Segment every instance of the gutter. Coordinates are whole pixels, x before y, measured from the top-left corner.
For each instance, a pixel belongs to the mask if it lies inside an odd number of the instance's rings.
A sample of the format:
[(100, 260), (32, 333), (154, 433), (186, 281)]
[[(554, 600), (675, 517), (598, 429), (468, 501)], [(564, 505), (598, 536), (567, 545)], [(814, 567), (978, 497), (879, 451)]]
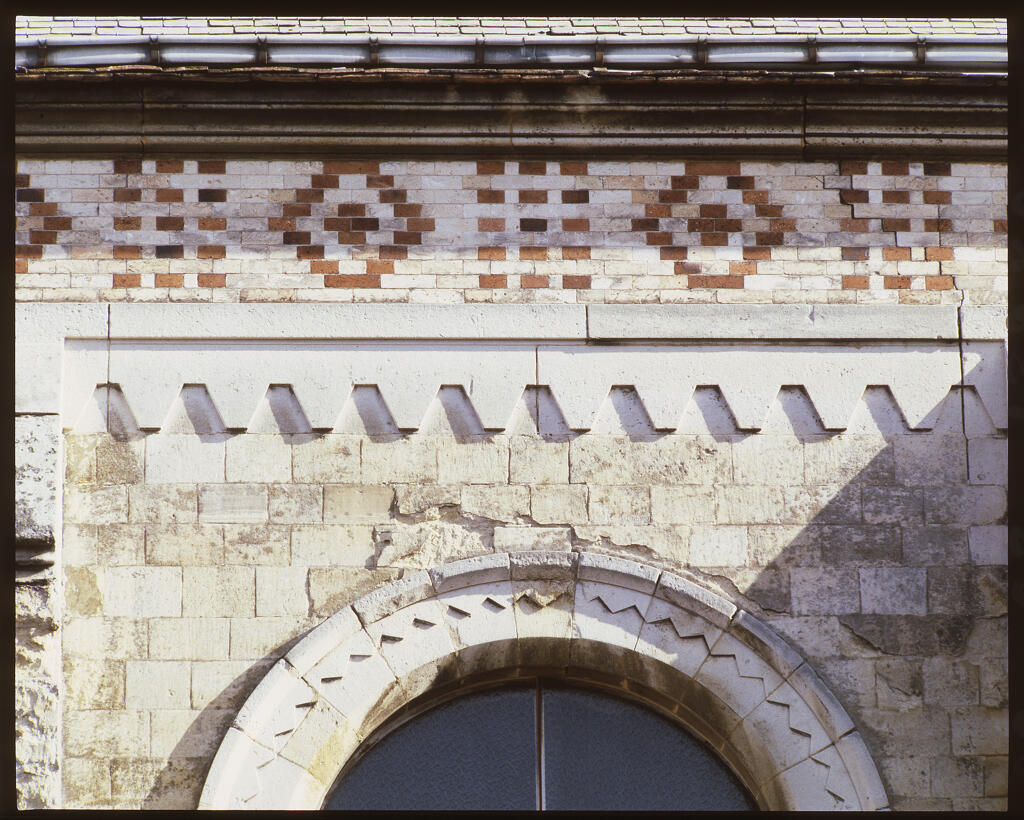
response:
[(16, 70), (147, 65), (166, 66), (303, 67), (497, 68), (642, 70), (659, 69), (783, 69), (789, 71), (879, 70), (912, 67), (917, 70), (994, 74), (1007, 74), (1008, 63), (1006, 36), (888, 36), (860, 35), (832, 36), (738, 36), (494, 37), (368, 37), (364, 35), (244, 35), (212, 36), (48, 38), (23, 38), (16, 40), (15, 65)]

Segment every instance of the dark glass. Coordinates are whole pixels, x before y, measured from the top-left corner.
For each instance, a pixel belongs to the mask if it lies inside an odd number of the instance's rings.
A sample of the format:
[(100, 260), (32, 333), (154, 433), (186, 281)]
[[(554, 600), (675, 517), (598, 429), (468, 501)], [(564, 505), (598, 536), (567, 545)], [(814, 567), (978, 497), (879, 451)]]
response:
[[(688, 734), (678, 723), (632, 701), (588, 689), (543, 685), (535, 688), (511, 687), (473, 693), (431, 708), (383, 736), (342, 776), (324, 809), (529, 810), (538, 808), (538, 777), (543, 787), (543, 808), (551, 810), (686, 810), (690, 811), (751, 810), (757, 808), (735, 776), (710, 750)], [(538, 708), (543, 718), (540, 723), (541, 751), (538, 755)]]
[(465, 696), (435, 707), (396, 729), (374, 745), (343, 779), (328, 800), (325, 809), (464, 810), (535, 809), (537, 805), (536, 692), (534, 688), (493, 690)]
[(636, 810), (741, 811), (756, 808), (733, 775), (715, 756), (674, 722), (634, 703), (592, 691), (544, 688), (542, 698), (545, 809), (554, 810)]

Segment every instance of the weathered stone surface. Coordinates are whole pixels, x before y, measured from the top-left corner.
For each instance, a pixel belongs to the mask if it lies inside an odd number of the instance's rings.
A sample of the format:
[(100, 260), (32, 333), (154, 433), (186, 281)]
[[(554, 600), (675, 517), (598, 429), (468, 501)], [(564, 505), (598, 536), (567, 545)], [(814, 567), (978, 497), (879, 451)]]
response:
[(820, 614), (855, 613), (860, 611), (859, 577), (857, 571), (852, 569), (837, 569), (800, 568), (791, 570), (792, 600), (794, 614)]
[(624, 436), (610, 436), (596, 433), (579, 437), (571, 442), (569, 456), (571, 482), (597, 484), (705, 484), (728, 477), (731, 471), (729, 445), (710, 436), (669, 435), (648, 441), (636, 441)]
[(178, 616), (182, 614), (182, 568), (169, 567), (110, 567), (105, 569), (100, 583), (103, 594), (103, 611), (105, 616), (149, 617)]
[(379, 547), (376, 562), (379, 567), (393, 566), (398, 567), (425, 568), (490, 551), (494, 535), (487, 529), (471, 528), (453, 523), (430, 521), (407, 526), (375, 527), (375, 540)]
[(510, 451), (509, 480), (514, 483), (531, 484), (565, 484), (569, 482), (569, 443), (540, 437), (526, 436), (514, 436), (509, 439)]
[(1009, 740), (1009, 711), (1004, 708), (993, 708), (981, 706), (965, 706), (954, 710), (950, 716), (951, 734), (951, 750), (954, 755), (1007, 755)]
[(229, 566), (211, 567), (184, 567), (182, 583), (182, 614), (186, 617), (210, 617), (253, 616), (255, 604), (255, 567)]
[(201, 617), (192, 618), (182, 617), (180, 618), (154, 618), (149, 621), (149, 657), (155, 659), (178, 660), (214, 660), (227, 657), (229, 646), (229, 621), (225, 618)]
[(199, 518), (200, 522), (249, 523), (259, 523), (266, 522), (268, 518), (268, 490), (265, 484), (206, 484), (199, 486), (198, 494), (199, 502)]
[(530, 516), (530, 493), (528, 487), (516, 485), (512, 486), (470, 485), (462, 488), (461, 501), (463, 515), (478, 516), (504, 522), (513, 522)]
[(140, 565), (145, 563), (145, 548), (146, 538), (144, 525), (134, 524), (93, 525), (89, 524), (65, 524), (63, 529), (62, 550), (62, 561), (65, 566), (90, 565), (106, 566), (129, 565)]
[(839, 614), (839, 622), (875, 651), (893, 655), (935, 655), (942, 654), (957, 655), (963, 652), (971, 632), (971, 617), (961, 615), (909, 615)]
[(359, 597), (384, 583), (401, 577), (402, 569), (375, 569), (370, 571), (346, 567), (311, 567), (309, 571), (309, 591), (312, 616), (319, 618), (327, 617)]
[(496, 551), (510, 552), (524, 550), (543, 550), (554, 551), (571, 549), (570, 528), (566, 527), (550, 527), (546, 528), (524, 526), (520, 527), (498, 527), (494, 529), (493, 546)]
[(589, 517), (591, 522), (622, 525), (650, 523), (650, 494), (647, 486), (607, 486), (591, 484), (589, 490)]
[(911, 614), (922, 615), (927, 611), (926, 582), (926, 573), (924, 569), (910, 568), (864, 568), (859, 570), (860, 582), (861, 611), (867, 614)]
[(391, 487), (376, 485), (332, 485), (324, 485), (324, 521), (330, 523), (387, 521), (394, 497), (394, 491)]
[(538, 524), (566, 524), (578, 522), (586, 522), (588, 518), (587, 510), (588, 488), (582, 485), (539, 485), (531, 487), (531, 515)]
[(242, 434), (229, 439), (225, 444), (225, 479), (230, 482), (289, 482), (292, 477), (292, 446), (282, 435), (266, 434)]
[(62, 761), (59, 756), (60, 718), (59, 684), (56, 680), (22, 679), (15, 683), (15, 742), (16, 776), (19, 809), (49, 808), (60, 804), (60, 770)]
[[(428, 482), (457, 483), (458, 479), (438, 478), (438, 453), (434, 442), (412, 438), (385, 442), (377, 442), (364, 439), (361, 445), (361, 478), (364, 483), (373, 484), (394, 482), (409, 483)], [(507, 476), (507, 460), (506, 462), (506, 475), (498, 480), (505, 480)]]
[[(501, 436), (494, 436), (490, 441), (469, 442), (444, 439), (436, 452), (437, 462), (437, 482), (444, 484), (458, 483), (473, 484), (494, 484), (507, 482), (509, 478), (509, 449), (508, 438)], [(431, 477), (411, 480), (435, 480)], [(364, 451), (364, 476), (366, 468), (365, 455)]]
[(990, 526), (983, 526), (969, 527), (969, 545), (971, 560), (974, 564), (987, 565), (1005, 565), (1007, 561), (1007, 527), (1003, 525), (994, 525)]
[(58, 449), (60, 433), (59, 416), (28, 416), (18, 415), (15, 419), (15, 517), (16, 537), (20, 539), (35, 539), (52, 541), (54, 534), (53, 529), (57, 510), (56, 485), (60, 470), (58, 462)]
[(322, 521), (324, 516), (324, 490), (319, 484), (270, 484), (270, 521), (275, 524), (296, 524)]
[(292, 467), (293, 479), (298, 482), (321, 483), (337, 483), (356, 482), (360, 481), (360, 438), (355, 436), (341, 435), (323, 435), (310, 437), (292, 442)]
[(374, 564), (376, 553), (372, 526), (363, 524), (296, 526), (291, 529), (291, 564), (305, 566), (336, 566), (369, 567)]
[[(225, 435), (221, 434), (204, 436), (168, 433), (149, 435), (145, 440), (146, 456), (146, 481), (153, 484), (177, 483), (223, 482), (225, 478)], [(99, 464), (99, 448), (97, 448), (97, 467)]]
[(279, 566), (288, 564), (290, 555), (290, 537), (292, 533), (289, 527), (276, 525), (248, 524), (224, 524), (223, 528), (224, 532), (224, 549), (225, 563), (250, 566), (254, 564)]
[[(197, 499), (196, 486), (189, 484), (156, 484), (154, 485), (132, 485), (128, 487), (128, 495), (130, 506), (130, 521), (148, 523), (167, 522), (188, 522), (197, 520)], [(200, 521), (223, 520), (201, 515)], [(200, 496), (204, 495), (200, 489)]]
[(461, 487), (457, 485), (413, 484), (399, 484), (394, 487), (398, 513), (405, 515), (426, 514), (431, 517), (437, 517), (440, 513), (442, 507), (456, 507), (460, 504), (461, 494)]
[(146, 530), (146, 563), (153, 565), (181, 566), (190, 565), (216, 565), (224, 562), (224, 535), (222, 526), (206, 524), (168, 524), (166, 525), (147, 525)]

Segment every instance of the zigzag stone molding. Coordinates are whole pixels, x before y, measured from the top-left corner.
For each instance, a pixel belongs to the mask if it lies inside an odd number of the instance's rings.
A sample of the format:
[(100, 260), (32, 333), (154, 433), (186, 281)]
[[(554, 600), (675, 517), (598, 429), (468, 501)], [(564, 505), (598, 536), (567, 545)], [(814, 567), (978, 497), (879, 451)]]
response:
[(329, 618), (305, 636), (269, 671), (240, 710), (213, 760), (200, 801), (200, 809), (319, 809), (351, 753), (389, 715), (436, 684), (478, 672), (541, 666), (612, 674), (651, 689), (732, 765), (762, 808), (798, 810), (880, 810), (889, 803), (872, 759), (848, 715), (806, 662), (766, 625), (720, 596), (672, 573), (623, 559), (594, 554), (532, 552), (491, 555), (457, 561), (380, 587)]
[(65, 428), (82, 427), (83, 414), (98, 386), (118, 385), (139, 429), (167, 429), (176, 402), (201, 385), (226, 429), (256, 431), (259, 409), (275, 386), (287, 385), (294, 396), (294, 414), (313, 429), (341, 429), (340, 419), (355, 387), (375, 385), (381, 395), (385, 425), (404, 430), (419, 429), (440, 389), (461, 386), (484, 430), (506, 430), (526, 387), (549, 386), (564, 426), (578, 431), (591, 429), (601, 405), (614, 387), (633, 386), (656, 430), (675, 430), (698, 387), (717, 386), (740, 430), (760, 430), (780, 389), (795, 386), (805, 389), (825, 430), (844, 430), (867, 387), (887, 386), (910, 429), (931, 429), (952, 386), (972, 385), (996, 427), (1006, 427), (1006, 395), (1002, 344), (977, 342), (961, 348), (951, 343), (849, 344), (716, 343), (645, 345), (605, 345), (462, 342), (312, 342), (230, 341), (204, 342), (112, 340), (108, 342), (68, 341), (65, 353), (62, 410)]

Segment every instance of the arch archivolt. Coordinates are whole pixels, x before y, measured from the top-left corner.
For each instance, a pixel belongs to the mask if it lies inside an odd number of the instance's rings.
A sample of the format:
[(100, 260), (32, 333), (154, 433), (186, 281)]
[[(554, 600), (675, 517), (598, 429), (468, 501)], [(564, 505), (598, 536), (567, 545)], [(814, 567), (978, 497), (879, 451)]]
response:
[(658, 706), (674, 713), (729, 763), (763, 809), (876, 810), (889, 805), (871, 756), (845, 710), (798, 653), (762, 622), (720, 596), (671, 572), (600, 554), (527, 552), (481, 556), (414, 573), (369, 593), (313, 629), (273, 666), (239, 711), (211, 765), (198, 807), (232, 809), (320, 809), (345, 763), (362, 741), (395, 711), (431, 688), (482, 672), (546, 668), (584, 677), (589, 673), (628, 689), (653, 693)]

